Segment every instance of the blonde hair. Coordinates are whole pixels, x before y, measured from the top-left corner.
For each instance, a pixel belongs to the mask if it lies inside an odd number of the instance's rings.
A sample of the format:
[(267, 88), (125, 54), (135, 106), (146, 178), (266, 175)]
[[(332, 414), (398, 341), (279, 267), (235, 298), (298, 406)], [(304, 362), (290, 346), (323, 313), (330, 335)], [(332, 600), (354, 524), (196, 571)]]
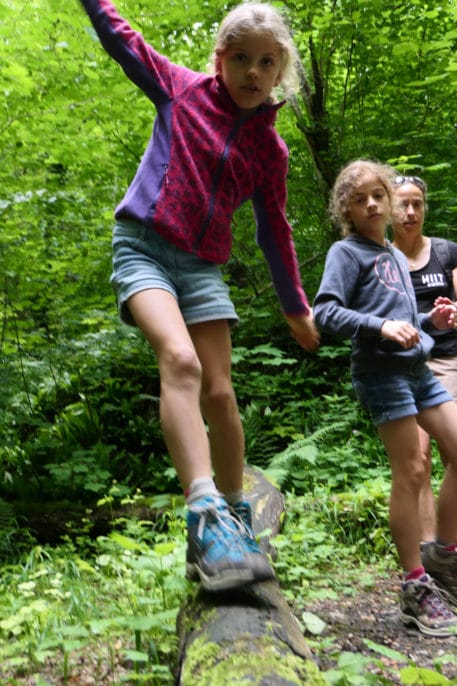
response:
[(366, 159), (358, 159), (347, 164), (339, 173), (334, 184), (331, 194), (329, 206), (329, 210), (330, 216), (334, 223), (340, 226), (343, 236), (347, 236), (355, 232), (355, 228), (349, 216), (349, 204), (354, 194), (355, 189), (360, 178), (367, 174), (373, 174), (386, 190), (391, 206), (393, 197), (393, 188), (392, 184), (396, 174), (395, 170), (389, 166), (378, 162)]
[(286, 96), (297, 91), (299, 86), (299, 81), (297, 65), (299, 59), (298, 54), (285, 18), (278, 9), (267, 3), (246, 1), (240, 4), (231, 10), (225, 17), (221, 23), (216, 37), (212, 60), (213, 68), (217, 72), (219, 68), (219, 61), (227, 49), (233, 42), (252, 34), (269, 34), (279, 47), (281, 55), (280, 86)]

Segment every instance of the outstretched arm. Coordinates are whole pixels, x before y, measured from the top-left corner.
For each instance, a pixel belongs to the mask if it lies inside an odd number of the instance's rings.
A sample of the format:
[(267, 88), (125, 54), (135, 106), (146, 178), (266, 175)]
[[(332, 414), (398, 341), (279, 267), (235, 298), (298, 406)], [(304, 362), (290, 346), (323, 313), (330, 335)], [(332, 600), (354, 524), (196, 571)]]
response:
[(296, 316), (288, 315), (284, 315), (287, 321), (291, 330), (291, 334), (303, 349), (309, 352), (316, 351), (320, 344), (320, 337), (314, 322), (312, 310), (310, 310), (308, 314), (304, 314)]
[(125, 73), (155, 104), (172, 97), (179, 73), (187, 70), (170, 62), (167, 58), (154, 50), (144, 39), (142, 34), (132, 28), (127, 21), (120, 16), (111, 0), (80, 0), (91, 21), (101, 43), (108, 54), (119, 63)]

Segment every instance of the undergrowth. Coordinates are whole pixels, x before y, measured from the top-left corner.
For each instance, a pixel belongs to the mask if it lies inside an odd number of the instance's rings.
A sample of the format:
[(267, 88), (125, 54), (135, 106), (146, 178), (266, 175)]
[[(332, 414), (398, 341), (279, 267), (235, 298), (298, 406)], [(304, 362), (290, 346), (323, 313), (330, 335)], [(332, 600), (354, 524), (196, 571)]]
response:
[[(0, 683), (10, 686), (58, 686), (85, 681), (102, 686), (139, 683), (154, 686), (174, 683), (178, 657), (176, 619), (179, 608), (193, 587), (184, 579), (185, 539), (182, 495), (161, 434), (158, 413), (159, 381), (155, 359), (143, 339), (135, 332), (116, 324), (104, 313), (94, 312), (89, 326), (74, 341), (64, 336), (52, 347), (38, 350), (5, 348), (1, 374), (6, 386), (0, 404), (0, 428), (4, 434), (0, 452)], [(370, 584), (362, 571), (367, 564), (381, 571), (395, 562), (388, 524), (389, 470), (383, 447), (370, 421), (354, 400), (349, 377), (347, 345), (323, 347), (317, 356), (304, 356), (272, 328), (268, 342), (256, 331), (260, 316), (253, 310), (246, 341), (240, 333), (234, 337), (233, 379), (245, 431), (247, 464), (261, 468), (286, 494), (285, 528), (273, 541), (278, 554), (275, 568), (284, 593), (291, 605), (319, 597), (350, 593), (355, 581)], [(76, 522), (69, 520), (66, 535), (53, 546), (42, 544), (25, 517), (34, 508), (45, 516), (58, 503), (62, 514), (76, 504), (87, 515)], [(358, 662), (341, 659), (337, 674), (324, 674), (330, 685), (372, 684), (371, 675), (364, 675), (362, 655)], [(91, 516), (98, 503), (112, 512), (111, 532), (94, 537)], [(434, 460), (434, 485), (443, 475), (438, 460)], [(117, 515), (120, 506), (128, 506), (122, 518)], [(136, 515), (146, 507), (151, 516)]]
[(181, 507), (171, 499), (163, 516), (166, 520), (166, 533), (158, 533), (151, 521), (130, 519), (119, 522), (110, 535), (100, 537), (94, 542), (80, 534), (78, 546), (69, 538), (57, 547), (34, 545), (16, 564), (5, 565), (1, 571), (0, 619), (0, 682), (14, 686), (33, 676), (37, 685), (74, 683), (71, 679), (81, 670), (82, 674), (90, 673), (96, 684), (121, 684), (128, 680), (151, 685), (172, 683), (174, 664), (177, 654), (176, 615), (189, 588), (184, 576), (185, 540)]
[[(0, 682), (12, 686), (25, 683), (46, 686), (75, 683), (74, 679), (88, 672), (99, 686), (141, 683), (151, 686), (174, 683), (178, 653), (176, 619), (179, 608), (193, 587), (184, 577), (185, 535), (182, 500), (172, 497), (145, 499), (156, 516), (144, 521), (130, 517), (118, 520), (111, 534), (92, 540), (81, 531), (77, 543), (70, 537), (56, 547), (35, 545), (18, 560), (1, 568), (0, 615)], [(286, 494), (286, 516), (282, 532), (272, 540), (278, 554), (275, 569), (284, 595), (292, 608), (304, 606), (311, 599), (353, 594), (356, 586), (373, 584), (373, 574), (383, 574), (396, 565), (387, 524), (388, 482), (380, 478), (377, 483), (367, 482), (352, 492), (335, 494), (323, 486), (306, 495)], [(356, 654), (350, 659), (342, 655), (338, 661), (338, 669), (322, 673), (330, 685), (357, 684), (361, 686), (377, 683), (365, 670), (367, 663), (364, 657)], [(319, 642), (319, 618), (302, 616), (302, 625)], [(405, 670), (402, 674), (402, 683), (446, 684), (451, 682), (430, 680), (408, 681), (412, 667), (406, 659)], [(103, 500), (116, 507), (115, 489)], [(136, 497), (144, 506), (145, 496), (137, 493)], [(373, 652), (388, 650), (373, 644)]]

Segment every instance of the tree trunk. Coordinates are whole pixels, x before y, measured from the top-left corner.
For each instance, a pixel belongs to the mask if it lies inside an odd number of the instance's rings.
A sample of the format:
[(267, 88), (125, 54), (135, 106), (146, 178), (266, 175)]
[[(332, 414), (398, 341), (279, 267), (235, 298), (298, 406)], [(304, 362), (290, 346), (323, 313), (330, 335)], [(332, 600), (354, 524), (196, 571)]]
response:
[[(209, 593), (198, 587), (193, 595), (188, 597), (178, 616), (177, 627), (180, 640), (180, 666), (175, 686), (231, 686), (236, 684), (266, 686), (324, 686), (325, 682), (312, 659), (310, 650), (300, 630), (298, 623), (284, 598), (276, 581), (270, 581), (251, 585), (235, 591), (220, 593)], [(269, 535), (278, 533), (284, 511), (284, 501), (279, 491), (256, 470), (245, 468), (245, 488), (247, 499), (251, 504), (253, 516), (253, 527), (256, 534), (271, 530), (260, 541), (261, 548), (274, 553), (269, 547)]]

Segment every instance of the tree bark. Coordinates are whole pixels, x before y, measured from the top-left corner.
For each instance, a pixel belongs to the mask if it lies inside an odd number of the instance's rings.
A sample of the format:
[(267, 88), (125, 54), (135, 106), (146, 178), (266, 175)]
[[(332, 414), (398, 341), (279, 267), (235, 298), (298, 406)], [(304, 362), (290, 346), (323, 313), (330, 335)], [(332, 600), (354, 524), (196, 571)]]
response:
[[(177, 627), (180, 643), (179, 671), (175, 686), (231, 686), (237, 684), (265, 686), (322, 686), (326, 683), (312, 659), (311, 652), (301, 632), (297, 621), (284, 598), (276, 580), (252, 585), (239, 590), (222, 593), (209, 593), (197, 586), (194, 594), (189, 595), (178, 616)], [(284, 500), (279, 491), (257, 470), (245, 468), (245, 491), (252, 508), (254, 533), (258, 534), (270, 530), (260, 540), (261, 547), (274, 555), (274, 550), (270, 547), (269, 536), (279, 533), (284, 512)]]

